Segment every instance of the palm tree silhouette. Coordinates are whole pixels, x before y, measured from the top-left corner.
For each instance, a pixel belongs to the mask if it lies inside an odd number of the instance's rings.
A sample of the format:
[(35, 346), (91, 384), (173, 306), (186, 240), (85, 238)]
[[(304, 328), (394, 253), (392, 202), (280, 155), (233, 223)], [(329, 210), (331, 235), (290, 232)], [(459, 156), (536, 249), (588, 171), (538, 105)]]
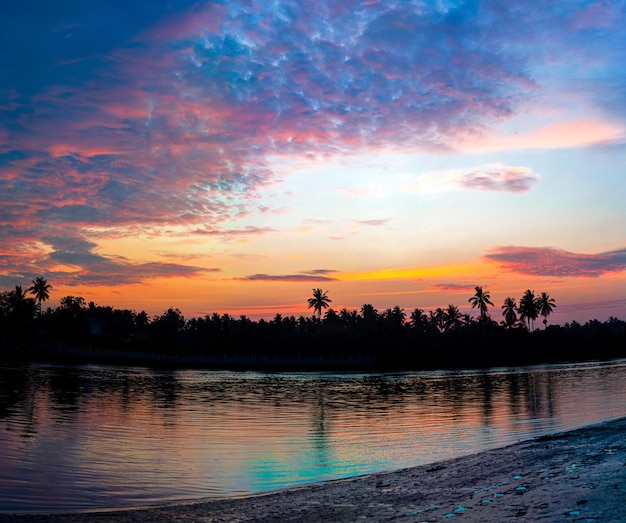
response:
[(419, 331), (424, 331), (426, 326), (428, 322), (428, 318), (422, 309), (416, 308), (411, 312), (410, 318), (410, 322), (413, 328)]
[(32, 286), (28, 288), (28, 292), (34, 296), (38, 303), (38, 311), (41, 315), (41, 303), (49, 299), (49, 293), (52, 287), (44, 278), (39, 276), (32, 280)]
[(482, 286), (475, 286), (475, 295), (468, 300), (471, 304), (473, 309), (474, 308), (478, 307), (480, 313), (480, 317), (481, 321), (485, 321), (489, 317), (488, 312), (488, 307), (489, 305), (493, 306), (493, 304), (490, 300), (490, 293), (487, 291), (483, 291)]
[(334, 309), (330, 308), (329, 307), (324, 316), (324, 323), (330, 325), (337, 324), (340, 319), (340, 317)]
[(35, 309), (35, 300), (32, 298), (27, 298), (26, 293), (20, 285), (16, 285), (14, 290), (8, 293), (8, 304), (11, 312), (16, 319), (20, 322), (26, 321), (32, 319)]
[(22, 307), (26, 300), (27, 299), (26, 294), (22, 289), (21, 285), (16, 285), (14, 290), (9, 292), (9, 301), (12, 308), (16, 310)]
[(374, 323), (378, 317), (378, 312), (371, 303), (364, 303), (361, 307), (361, 316), (364, 322), (368, 324), (368, 325)]
[(462, 325), (463, 321), (463, 316), (459, 310), (455, 305), (450, 304), (447, 308), (443, 313), (443, 326), (445, 331), (454, 330), (458, 329)]
[(429, 319), (430, 323), (434, 326), (437, 331), (443, 332), (444, 328), (445, 314), (444, 310), (440, 307), (437, 307), (435, 311), (429, 311)]
[(538, 310), (539, 315), (544, 316), (543, 322), (545, 327), (547, 327), (547, 318), (553, 311), (556, 306), (555, 300), (546, 293), (542, 292), (540, 296), (536, 300), (536, 306)]
[(357, 310), (353, 309), (349, 310), (345, 307), (340, 310), (339, 316), (342, 321), (346, 327), (355, 326), (358, 320), (358, 314)]
[(534, 292), (530, 290), (526, 290), (524, 294), (520, 300), (518, 311), (520, 315), (520, 321), (527, 321), (530, 330), (533, 331), (534, 329), (534, 322), (537, 317), (539, 313), (537, 305), (537, 301), (535, 298)]
[(504, 317), (506, 326), (510, 328), (516, 323), (517, 319), (517, 307), (516, 300), (511, 297), (507, 297), (504, 301), (504, 303), (501, 308), (502, 308), (502, 314)]
[(308, 299), (308, 308), (313, 308), (315, 313), (317, 313), (319, 319), (321, 317), (322, 309), (328, 308), (332, 300), (328, 298), (327, 293), (329, 291), (323, 291), (319, 288), (313, 290), (313, 297)]
[(406, 319), (406, 314), (403, 309), (396, 305), (391, 311), (390, 317), (392, 322), (397, 328), (401, 328), (403, 326)]

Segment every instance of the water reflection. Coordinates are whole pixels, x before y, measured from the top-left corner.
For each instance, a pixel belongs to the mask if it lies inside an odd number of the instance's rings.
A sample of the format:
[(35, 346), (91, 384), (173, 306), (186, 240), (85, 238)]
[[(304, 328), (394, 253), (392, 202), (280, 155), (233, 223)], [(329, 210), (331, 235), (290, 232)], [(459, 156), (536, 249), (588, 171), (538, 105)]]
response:
[(285, 486), (426, 463), (626, 414), (626, 364), (622, 361), (607, 364), (585, 364), (474, 372), (437, 372), (382, 375), (277, 374), (187, 371), (153, 371), (139, 368), (36, 366), (0, 369), (0, 510), (59, 510), (135, 506), (182, 499), (233, 496)]

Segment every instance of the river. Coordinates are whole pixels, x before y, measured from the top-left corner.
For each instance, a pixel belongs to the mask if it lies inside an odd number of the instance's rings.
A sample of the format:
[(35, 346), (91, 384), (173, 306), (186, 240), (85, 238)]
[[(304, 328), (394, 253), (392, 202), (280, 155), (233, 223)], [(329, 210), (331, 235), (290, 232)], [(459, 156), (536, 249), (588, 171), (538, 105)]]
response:
[(0, 366), (0, 512), (57, 512), (144, 506), (196, 499), (240, 496), (284, 487), (430, 463), (626, 415), (626, 360), (610, 362), (526, 367), (480, 371), (419, 372), (384, 374), (274, 373), (183, 370), (168, 371), (126, 367), (31, 365), (20, 367)]

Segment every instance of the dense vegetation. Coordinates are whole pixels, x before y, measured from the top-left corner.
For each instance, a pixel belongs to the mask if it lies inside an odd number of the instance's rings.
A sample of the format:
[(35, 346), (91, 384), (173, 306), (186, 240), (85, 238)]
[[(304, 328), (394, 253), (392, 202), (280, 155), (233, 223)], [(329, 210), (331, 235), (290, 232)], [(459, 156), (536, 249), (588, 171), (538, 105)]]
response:
[[(428, 312), (416, 308), (408, 315), (399, 306), (378, 312), (371, 304), (364, 304), (360, 310), (333, 310), (326, 292), (316, 288), (308, 302), (313, 316), (287, 317), (277, 313), (270, 322), (216, 313), (199, 318), (185, 319), (179, 310), (172, 308), (153, 318), (144, 313), (87, 303), (82, 297), (68, 296), (61, 298), (59, 307), (42, 310), (42, 303), (48, 299), (51, 286), (42, 278), (37, 278), (26, 292), (18, 285), (14, 290), (0, 292), (0, 356), (25, 359), (40, 358), (92, 361), (103, 360), (225, 367), (344, 368), (420, 369), (425, 368), (477, 367), (626, 357), (626, 322), (615, 317), (603, 322), (595, 320), (582, 324), (548, 325), (548, 317), (557, 304), (545, 292), (537, 296), (528, 289), (517, 305), (515, 298), (507, 297), (500, 309), (502, 320), (499, 324), (490, 317), (489, 308), (494, 306), (488, 292), (479, 287), (468, 301), (480, 314), (475, 318), (461, 313), (455, 304)], [(534, 322), (542, 316), (544, 327), (536, 330)]]

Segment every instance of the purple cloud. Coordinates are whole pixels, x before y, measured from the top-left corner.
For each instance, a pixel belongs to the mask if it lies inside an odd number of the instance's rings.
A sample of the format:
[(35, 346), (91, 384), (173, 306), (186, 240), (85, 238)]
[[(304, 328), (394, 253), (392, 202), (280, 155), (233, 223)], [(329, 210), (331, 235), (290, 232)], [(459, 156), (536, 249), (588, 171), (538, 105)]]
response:
[(574, 313), (588, 312), (594, 310), (616, 311), (615, 317), (620, 317), (626, 307), (626, 299), (617, 299), (615, 300), (609, 300), (598, 302), (590, 302), (559, 305), (559, 313), (570, 315)]
[[(209, 268), (165, 262), (147, 262), (139, 263), (133, 262), (122, 256), (105, 256), (93, 252), (97, 245), (78, 235), (69, 234), (62, 236), (46, 238), (41, 240), (52, 248), (52, 252), (41, 254), (40, 267), (44, 269), (48, 277), (56, 281), (72, 284), (105, 285), (109, 286), (143, 282), (159, 277), (170, 277), (177, 276), (188, 277), (220, 272), (219, 268)], [(34, 267), (30, 266), (21, 274), (11, 274), (13, 281), (36, 274)], [(74, 268), (73, 272), (58, 272), (54, 267), (60, 264)]]
[(338, 279), (328, 275), (336, 272), (335, 270), (325, 269), (315, 269), (317, 270), (306, 271), (294, 274), (279, 275), (259, 274), (255, 274), (236, 279), (248, 281), (262, 281), (285, 282), (319, 282), (338, 281)]
[(438, 284), (433, 284), (428, 287), (435, 290), (445, 291), (460, 292), (467, 292), (475, 290), (475, 285), (471, 284), (444, 283), (436, 283)]
[(226, 239), (236, 237), (243, 237), (259, 235), (274, 232), (275, 229), (268, 227), (263, 227), (247, 226), (239, 229), (211, 228), (203, 228), (192, 231), (193, 234), (212, 236), (217, 236)]
[(528, 191), (538, 180), (538, 175), (531, 169), (527, 167), (518, 167), (497, 164), (469, 170), (460, 174), (458, 180), (458, 184), (462, 187), (472, 189), (491, 191), (497, 191), (518, 193)]
[[(0, 242), (16, 256), (14, 271), (47, 266), (46, 253), (38, 246), (44, 237), (60, 237), (68, 228), (101, 233), (133, 229), (168, 235), (174, 226), (192, 233), (225, 230), (222, 236), (235, 235), (224, 226), (253, 209), (260, 189), (274, 178), (269, 156), (316, 155), (392, 146), (404, 150), (452, 150), (459, 136), (481, 132), (515, 114), (542, 89), (536, 72), (547, 64), (563, 64), (563, 75), (573, 62), (591, 66), (576, 68), (584, 89), (617, 118), (625, 114), (626, 56), (624, 4), (568, 3), (510, 5), (499, 2), (423, 3), (310, 0), (265, 4), (243, 0), (224, 3), (182, 1), (166, 4), (144, 0), (125, 5), (99, 0), (83, 5), (74, 1), (62, 11), (44, 0), (3, 6), (0, 32), (0, 60)], [(534, 175), (504, 170), (467, 173), (458, 181), (462, 186), (484, 190), (524, 192), (536, 181)]]
[(530, 168), (522, 166), (510, 166), (497, 163), (482, 166), (429, 172), (420, 176), (407, 188), (411, 191), (418, 192), (444, 192), (462, 189), (470, 189), (488, 191), (519, 193), (528, 191), (539, 180), (539, 175)]
[(626, 249), (618, 250), (595, 254), (584, 254), (574, 253), (549, 247), (542, 247), (536, 248), (530, 247), (504, 246), (494, 248), (491, 253), (484, 255), (485, 259), (499, 263), (502, 268), (515, 272), (540, 276), (567, 277), (598, 277), (607, 273), (626, 271)]

